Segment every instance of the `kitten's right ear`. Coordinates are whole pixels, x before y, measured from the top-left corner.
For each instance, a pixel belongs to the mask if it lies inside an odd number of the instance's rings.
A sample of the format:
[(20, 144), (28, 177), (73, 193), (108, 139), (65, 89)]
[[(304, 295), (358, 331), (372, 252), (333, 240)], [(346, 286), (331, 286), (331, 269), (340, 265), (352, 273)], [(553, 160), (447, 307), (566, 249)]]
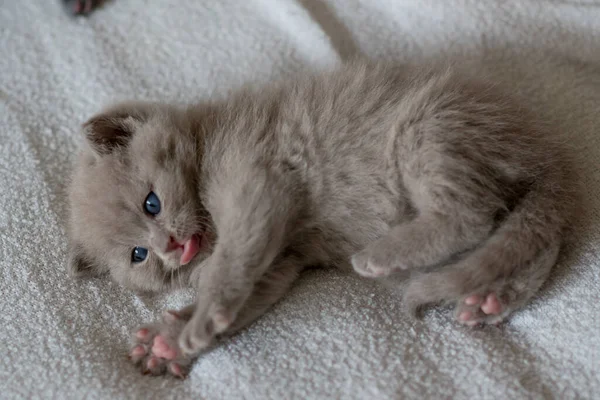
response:
[(151, 105), (144, 103), (121, 103), (93, 117), (83, 124), (83, 130), (86, 138), (92, 147), (98, 154), (103, 155), (112, 153), (116, 149), (126, 146), (136, 130), (149, 116)]
[(88, 277), (101, 275), (105, 271), (90, 258), (85, 253), (82, 247), (79, 244), (69, 245), (68, 264), (68, 271), (70, 276), (79, 278), (80, 277)]

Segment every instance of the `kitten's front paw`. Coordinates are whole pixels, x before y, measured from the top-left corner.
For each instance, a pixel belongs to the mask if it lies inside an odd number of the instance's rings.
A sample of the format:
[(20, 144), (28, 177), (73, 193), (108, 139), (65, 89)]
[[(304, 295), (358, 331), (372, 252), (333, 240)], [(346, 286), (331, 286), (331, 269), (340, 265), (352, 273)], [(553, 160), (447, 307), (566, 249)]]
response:
[(233, 323), (235, 316), (234, 312), (220, 305), (214, 303), (210, 303), (205, 306), (198, 305), (192, 317), (183, 330), (179, 338), (179, 346), (184, 353), (190, 355), (194, 355), (210, 346), (217, 335), (225, 331)]
[(168, 374), (181, 379), (185, 378), (193, 358), (183, 353), (177, 344), (177, 340), (187, 321), (178, 312), (172, 311), (167, 311), (163, 316), (163, 321), (142, 326), (134, 332), (134, 344), (129, 353), (129, 357), (133, 363), (140, 366), (143, 373), (155, 375)]

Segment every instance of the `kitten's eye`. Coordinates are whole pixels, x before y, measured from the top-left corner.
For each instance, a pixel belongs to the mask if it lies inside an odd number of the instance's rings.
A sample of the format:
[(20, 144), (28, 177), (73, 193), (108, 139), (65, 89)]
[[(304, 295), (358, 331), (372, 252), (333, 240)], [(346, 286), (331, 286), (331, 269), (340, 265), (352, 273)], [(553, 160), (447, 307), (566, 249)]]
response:
[(131, 259), (132, 263), (138, 263), (143, 261), (147, 258), (148, 252), (149, 251), (145, 248), (141, 247), (135, 247), (132, 252)]
[(144, 204), (144, 208), (146, 212), (153, 216), (154, 216), (159, 214), (161, 210), (161, 206), (160, 201), (158, 197), (154, 192), (150, 192), (146, 198)]

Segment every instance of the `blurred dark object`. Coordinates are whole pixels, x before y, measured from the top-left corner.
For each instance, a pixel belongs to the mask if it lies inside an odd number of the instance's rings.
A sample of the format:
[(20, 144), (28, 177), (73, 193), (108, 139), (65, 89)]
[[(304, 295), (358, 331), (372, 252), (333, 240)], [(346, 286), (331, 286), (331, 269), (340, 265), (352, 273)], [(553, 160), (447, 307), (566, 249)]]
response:
[(64, 6), (69, 13), (76, 16), (83, 16), (87, 15), (93, 11), (106, 1), (104, 0), (61, 0)]

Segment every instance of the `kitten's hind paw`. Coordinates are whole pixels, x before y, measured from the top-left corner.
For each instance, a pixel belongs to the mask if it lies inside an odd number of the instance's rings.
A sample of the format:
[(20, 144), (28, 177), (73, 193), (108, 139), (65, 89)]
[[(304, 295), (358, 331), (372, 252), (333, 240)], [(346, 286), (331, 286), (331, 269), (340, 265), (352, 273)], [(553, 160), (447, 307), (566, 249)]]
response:
[(186, 356), (180, 351), (177, 340), (187, 321), (178, 313), (174, 311), (167, 311), (163, 316), (163, 321), (145, 325), (139, 328), (134, 332), (133, 339), (134, 343), (129, 353), (129, 358), (134, 364), (139, 365), (144, 374), (160, 375), (165, 374), (171, 375), (177, 378), (184, 379), (186, 376), (193, 358)]
[(468, 296), (457, 303), (455, 311), (456, 319), (462, 324), (469, 326), (474, 326), (484, 324), (488, 324), (499, 325), (512, 310), (500, 300), (496, 293), (491, 292), (484, 295), (474, 294)]
[(354, 270), (360, 275), (367, 278), (379, 278), (388, 276), (393, 272), (393, 268), (390, 268), (389, 265), (385, 265), (378, 262), (379, 260), (372, 256), (371, 252), (368, 248), (352, 256), (351, 261)]

